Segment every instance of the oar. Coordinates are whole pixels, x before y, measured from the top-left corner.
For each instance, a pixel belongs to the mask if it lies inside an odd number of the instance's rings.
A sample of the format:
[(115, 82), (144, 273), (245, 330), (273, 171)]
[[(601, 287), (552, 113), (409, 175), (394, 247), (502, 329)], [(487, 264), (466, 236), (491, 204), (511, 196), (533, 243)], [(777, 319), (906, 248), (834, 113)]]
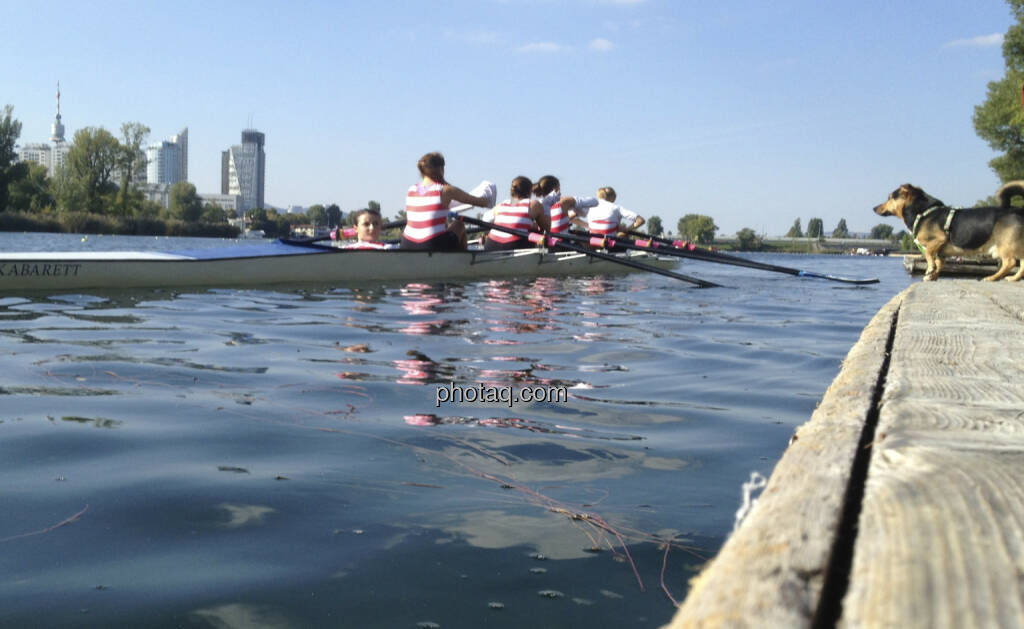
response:
[[(599, 259), (605, 260), (642, 270), (662, 275), (694, 284), (701, 288), (716, 287), (720, 285), (704, 280), (670, 271), (624, 258), (578, 246), (555, 237), (550, 237), (547, 241), (551, 244)], [(486, 221), (462, 215), (462, 220), (489, 229), (495, 229), (524, 238), (533, 242), (538, 242), (546, 236), (536, 232), (500, 226)]]
[[(648, 245), (637, 245), (638, 241), (627, 239), (609, 239), (608, 242), (640, 250), (653, 250), (659, 253), (701, 260), (788, 274), (796, 276), (823, 279), (831, 281), (861, 285), (879, 283), (879, 278), (859, 279), (841, 277), (759, 262), (740, 257), (704, 249), (690, 243), (677, 240), (673, 241), (663, 238), (650, 236), (646, 236)], [(629, 230), (629, 234), (643, 236), (640, 232)], [(659, 247), (656, 243), (668, 244), (668, 247)]]

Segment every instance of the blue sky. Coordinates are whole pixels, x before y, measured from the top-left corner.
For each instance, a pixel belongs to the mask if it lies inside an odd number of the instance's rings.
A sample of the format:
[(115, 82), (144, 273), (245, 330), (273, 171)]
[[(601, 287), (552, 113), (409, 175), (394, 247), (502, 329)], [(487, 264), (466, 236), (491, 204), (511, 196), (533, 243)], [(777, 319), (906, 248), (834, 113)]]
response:
[(899, 184), (911, 181), (951, 205), (973, 205), (1000, 185), (987, 163), (995, 154), (975, 135), (970, 116), (986, 95), (987, 83), (1004, 75), (1001, 40), (1013, 18), (1003, 0), (698, 2), (661, 0), (443, 0), (433, 3), (377, 2), (60, 2), (7, 4), (1, 45), (0, 104), (12, 104), (23, 127), (20, 143), (47, 141), (59, 79), (67, 136), (88, 125), (118, 132), (122, 122), (139, 121), (151, 128), (150, 142), (189, 128), (189, 176), (200, 192), (220, 192), (220, 152), (239, 142), (241, 130), (250, 125), (266, 134), (266, 200), (277, 206), (337, 202), (346, 212), (377, 199), (388, 216), (400, 210), (421, 154), (436, 149), (446, 154), (448, 180), (468, 190), (484, 178), (495, 182), (503, 196), (515, 175), (556, 174), (566, 194), (592, 194), (599, 186), (615, 186), (621, 204), (645, 216), (659, 215), (670, 230), (686, 212), (711, 215), (724, 236), (747, 226), (769, 235), (783, 234), (796, 219), (822, 218), (827, 232), (843, 217), (855, 232), (885, 221), (869, 211)]

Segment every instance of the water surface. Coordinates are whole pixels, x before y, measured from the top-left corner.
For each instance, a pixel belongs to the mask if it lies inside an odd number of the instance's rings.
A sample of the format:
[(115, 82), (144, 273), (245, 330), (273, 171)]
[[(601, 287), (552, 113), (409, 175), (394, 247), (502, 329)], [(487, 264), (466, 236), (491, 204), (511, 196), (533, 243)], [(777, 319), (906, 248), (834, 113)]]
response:
[[(690, 579), (732, 529), (742, 484), (754, 472), (769, 474), (795, 428), (808, 419), (863, 327), (882, 305), (911, 282), (898, 259), (775, 255), (758, 259), (829, 274), (882, 277), (882, 284), (858, 287), (708, 263), (684, 263), (679, 270), (729, 287), (702, 290), (656, 275), (344, 287), (306, 285), (285, 289), (203, 289), (0, 295), (0, 474), (0, 626), (278, 627), (486, 627), (658, 626), (669, 620)], [(190, 249), (233, 241), (74, 236), (0, 234), (0, 249)], [(557, 403), (436, 405), (438, 387), (468, 386), (565, 388), (569, 400)]]

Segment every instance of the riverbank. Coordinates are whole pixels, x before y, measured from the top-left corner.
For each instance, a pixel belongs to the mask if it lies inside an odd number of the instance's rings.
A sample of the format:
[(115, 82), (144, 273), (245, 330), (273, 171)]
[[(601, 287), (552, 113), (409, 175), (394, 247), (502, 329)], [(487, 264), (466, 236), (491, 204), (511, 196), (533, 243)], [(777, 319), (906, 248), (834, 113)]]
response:
[(193, 237), (237, 238), (240, 232), (237, 228), (226, 223), (208, 223), (136, 217), (119, 217), (79, 212), (40, 215), (9, 211), (0, 213), (0, 232), (40, 232), (116, 235), (172, 236)]

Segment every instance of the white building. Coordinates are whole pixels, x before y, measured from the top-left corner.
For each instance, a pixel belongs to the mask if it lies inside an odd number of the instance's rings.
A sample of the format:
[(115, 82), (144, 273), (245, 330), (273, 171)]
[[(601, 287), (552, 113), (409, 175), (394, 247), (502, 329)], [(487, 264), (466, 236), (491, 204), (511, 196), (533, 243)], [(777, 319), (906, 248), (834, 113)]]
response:
[(188, 131), (187, 126), (182, 132), (162, 142), (152, 144), (146, 149), (147, 167), (147, 182), (153, 184), (172, 184), (182, 181), (187, 181), (188, 169)]
[(144, 199), (157, 203), (165, 208), (169, 208), (170, 189), (173, 184), (161, 183), (144, 183), (136, 185), (136, 189), (143, 193)]
[(232, 194), (222, 194), (204, 193), (198, 195), (203, 204), (210, 203), (217, 205), (227, 211), (233, 210), (240, 214), (241, 202), (241, 196)]
[(18, 148), (18, 157), (19, 161), (38, 163), (48, 168), (48, 176), (54, 177), (58, 170), (62, 168), (66, 162), (70, 146), (64, 138), (65, 128), (62, 123), (60, 111), (60, 94), (59, 82), (57, 86), (56, 101), (57, 105), (55, 121), (51, 126), (51, 134), (50, 143), (30, 143)]
[(221, 193), (241, 196), (241, 211), (257, 208), (264, 208), (265, 171), (264, 134), (253, 129), (242, 130), (242, 143), (222, 152), (222, 170)]

